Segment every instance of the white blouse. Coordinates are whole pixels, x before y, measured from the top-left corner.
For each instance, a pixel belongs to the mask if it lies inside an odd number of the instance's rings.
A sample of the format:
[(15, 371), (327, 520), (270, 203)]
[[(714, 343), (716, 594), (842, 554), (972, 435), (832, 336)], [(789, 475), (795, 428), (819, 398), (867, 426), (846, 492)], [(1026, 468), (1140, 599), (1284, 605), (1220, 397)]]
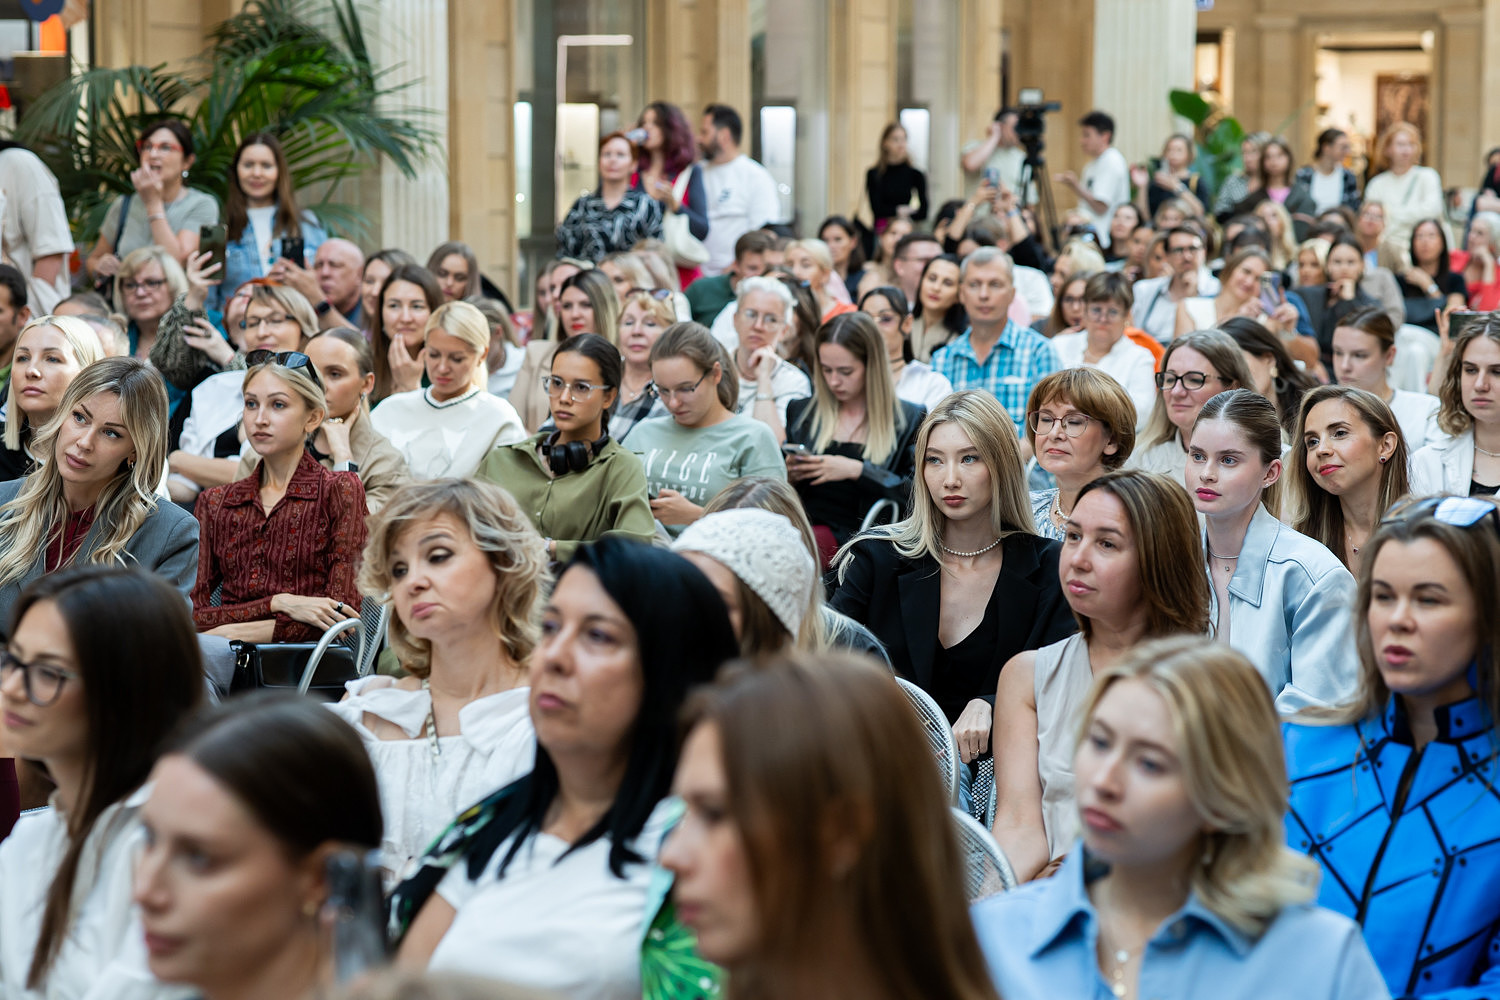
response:
[[(439, 754), (434, 756), (429, 738), (423, 732), (432, 699), (427, 691), (387, 687), (364, 691), (373, 677), (347, 683), (351, 698), (327, 706), (357, 730), (372, 760), (379, 787), (385, 828), (382, 850), (383, 865), (394, 878), (406, 874), (407, 869), (460, 812), (483, 797), (533, 770), (536, 738), (529, 714), (529, 688), (521, 687), (480, 698), (465, 705), (459, 712), (460, 734), (438, 738)], [(366, 712), (399, 727), (410, 738), (403, 740), (382, 739), (363, 724)]]
[(9, 1000), (160, 1000), (189, 996), (193, 991), (158, 983), (149, 971), (142, 929), (132, 899), (134, 861), (144, 835), (137, 815), (150, 790), (144, 787), (129, 798), (106, 809), (95, 823), (83, 851), (73, 890), (73, 915), (68, 934), (40, 993), (25, 988), (49, 888), (69, 844), (64, 817), (55, 807), (23, 816), (0, 847), (0, 997)]

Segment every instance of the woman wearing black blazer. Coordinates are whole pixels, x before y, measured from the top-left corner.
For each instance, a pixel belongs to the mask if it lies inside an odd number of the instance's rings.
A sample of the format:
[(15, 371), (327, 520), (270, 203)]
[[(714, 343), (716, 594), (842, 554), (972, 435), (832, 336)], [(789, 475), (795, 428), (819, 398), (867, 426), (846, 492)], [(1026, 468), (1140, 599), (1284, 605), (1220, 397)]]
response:
[(912, 513), (905, 521), (858, 536), (838, 557), (839, 586), (831, 600), (832, 608), (866, 625), (884, 645), (897, 672), (933, 696), (952, 724), (964, 762), (969, 763), (988, 753), (995, 692), (1001, 667), (1012, 655), (1057, 641), (1077, 630), (1058, 577), (1060, 543), (1036, 535), (1018, 445), (1008, 414), (991, 394), (973, 389), (950, 395), (927, 416), (918, 434), (915, 448), (922, 472), (922, 485), (913, 490)]

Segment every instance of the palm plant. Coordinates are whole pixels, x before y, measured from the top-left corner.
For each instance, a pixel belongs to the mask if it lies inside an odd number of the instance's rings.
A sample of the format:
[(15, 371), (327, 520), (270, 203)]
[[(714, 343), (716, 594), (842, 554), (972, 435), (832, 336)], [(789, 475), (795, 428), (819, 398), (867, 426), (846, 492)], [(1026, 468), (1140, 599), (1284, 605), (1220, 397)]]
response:
[[(80, 244), (96, 240), (110, 201), (132, 190), (128, 175), (139, 163), (134, 143), (142, 128), (167, 114), (183, 118), (193, 134), (197, 155), (188, 184), (225, 199), (233, 155), (242, 135), (268, 130), (282, 140), (296, 190), (325, 192), (321, 204), (309, 205), (332, 230), (359, 237), (369, 224), (358, 208), (336, 201), (340, 186), (384, 156), (409, 178), (437, 136), (424, 122), (429, 113), (419, 109), (390, 110), (404, 85), (392, 85), (370, 56), (355, 0), (249, 0), (242, 10), (212, 31), (209, 48), (183, 70), (138, 66), (88, 71), (54, 86), (29, 107), (15, 137), (38, 153), (56, 174)], [(312, 16), (331, 7), (333, 29), (325, 31)]]

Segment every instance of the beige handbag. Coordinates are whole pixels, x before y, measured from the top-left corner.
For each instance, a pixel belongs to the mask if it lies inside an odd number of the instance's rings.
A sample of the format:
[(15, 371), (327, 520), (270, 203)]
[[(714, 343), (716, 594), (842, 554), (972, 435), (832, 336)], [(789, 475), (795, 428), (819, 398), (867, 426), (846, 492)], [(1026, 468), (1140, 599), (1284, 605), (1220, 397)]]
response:
[[(672, 253), (678, 266), (688, 268), (700, 266), (708, 261), (710, 254), (702, 242), (691, 234), (688, 216), (684, 213), (667, 211), (663, 219), (663, 241)], [(673, 195), (679, 205), (683, 202), (692, 171), (695, 167), (691, 165), (680, 172), (673, 186)]]

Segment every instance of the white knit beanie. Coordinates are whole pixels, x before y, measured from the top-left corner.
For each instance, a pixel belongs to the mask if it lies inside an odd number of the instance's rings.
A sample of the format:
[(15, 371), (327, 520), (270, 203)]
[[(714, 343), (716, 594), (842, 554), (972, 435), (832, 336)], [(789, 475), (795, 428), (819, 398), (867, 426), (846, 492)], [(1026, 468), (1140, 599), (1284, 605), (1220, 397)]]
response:
[(763, 601), (793, 637), (797, 636), (816, 582), (817, 566), (805, 546), (801, 532), (784, 516), (757, 508), (738, 508), (711, 513), (690, 524), (671, 546), (675, 552), (698, 552), (717, 560), (729, 569)]

